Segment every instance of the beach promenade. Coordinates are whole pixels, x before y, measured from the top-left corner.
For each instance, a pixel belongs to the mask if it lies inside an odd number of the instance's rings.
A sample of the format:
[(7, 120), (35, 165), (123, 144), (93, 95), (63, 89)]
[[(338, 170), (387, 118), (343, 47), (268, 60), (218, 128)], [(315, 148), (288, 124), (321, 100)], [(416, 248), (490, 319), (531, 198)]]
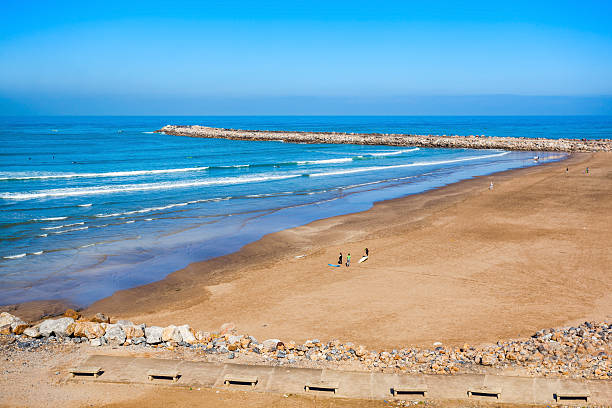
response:
[(506, 150), (525, 151), (584, 152), (612, 151), (612, 140), (608, 139), (595, 140), (577, 139), (571, 134), (565, 139), (528, 138), (514, 137), (494, 137), (482, 135), (429, 135), (378, 133), (369, 133), (365, 134), (355, 133), (251, 130), (216, 128), (196, 125), (192, 126), (167, 125), (155, 132), (173, 135), (203, 138), (220, 138), (236, 140), (267, 141), (278, 141), (294, 143), (306, 143), (311, 144), (318, 143), (403, 146), (410, 146), (436, 148), (502, 149)]

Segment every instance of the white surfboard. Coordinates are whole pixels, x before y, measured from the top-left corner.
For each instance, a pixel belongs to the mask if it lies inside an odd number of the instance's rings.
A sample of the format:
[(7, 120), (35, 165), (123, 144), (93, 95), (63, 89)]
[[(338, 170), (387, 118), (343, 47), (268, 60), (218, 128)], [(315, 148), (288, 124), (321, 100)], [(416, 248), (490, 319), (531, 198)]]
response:
[(367, 260), (368, 258), (368, 256), (365, 256), (361, 258), (358, 262), (359, 263), (361, 263)]

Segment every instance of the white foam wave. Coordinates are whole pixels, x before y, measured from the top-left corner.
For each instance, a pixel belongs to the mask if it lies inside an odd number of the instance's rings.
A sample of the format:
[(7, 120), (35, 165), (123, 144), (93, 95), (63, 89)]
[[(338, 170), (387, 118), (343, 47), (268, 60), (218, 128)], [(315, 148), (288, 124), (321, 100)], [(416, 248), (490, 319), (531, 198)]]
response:
[(416, 148), (406, 149), (394, 151), (388, 151), (369, 153), (365, 154), (365, 156), (371, 156), (380, 157), (398, 155), (410, 152), (412, 152), (420, 150), (418, 147)]
[[(23, 193), (0, 193), (0, 198), (7, 200), (29, 200), (37, 198), (62, 197), (75, 197), (91, 195), (123, 193), (137, 191), (145, 191), (168, 190), (180, 188), (195, 187), (256, 183), (267, 181), (282, 180), (303, 176), (300, 174), (286, 174), (288, 175), (268, 176), (256, 176), (226, 177), (214, 179), (176, 182), (145, 183), (141, 184), (126, 184), (91, 187), (65, 188), (46, 190), (40, 190)], [(226, 200), (230, 198), (226, 197), (219, 200)]]
[(67, 216), (62, 216), (64, 217), (55, 217), (39, 218), (31, 219), (31, 221), (57, 221), (64, 220), (68, 218)]
[(330, 159), (314, 160), (302, 161), (298, 161), (297, 164), (300, 165), (324, 164), (330, 164), (337, 163), (350, 162), (354, 160), (351, 156), (350, 158)]
[(36, 235), (39, 237), (46, 237), (49, 235), (45, 233), (45, 234)]
[(23, 254), (11, 255), (7, 256), (3, 256), (4, 259), (16, 259), (24, 257), (28, 254), (24, 253), (21, 253)]
[(42, 251), (33, 252), (32, 255), (40, 255), (44, 253), (44, 251), (40, 250)]
[(216, 167), (223, 168), (240, 168), (249, 167), (252, 165), (248, 164), (240, 164), (238, 165), (234, 165), (218, 166)]
[(337, 175), (351, 174), (355, 173), (376, 171), (392, 169), (412, 167), (428, 166), (435, 165), (477, 160), (490, 158), (503, 156), (509, 154), (509, 151), (495, 154), (470, 157), (465, 158), (444, 160), (428, 162), (417, 162), (408, 164), (384, 166), (366, 167), (336, 171), (318, 173), (310, 174), (310, 177), (317, 177)]
[(187, 202), (175, 203), (163, 206), (145, 208), (143, 209), (107, 214), (96, 214), (95, 217), (100, 218), (116, 217), (118, 216), (139, 214), (156, 211), (161, 211), (165, 210), (197, 203), (201, 203), (205, 202), (226, 200), (232, 197), (224, 197), (222, 198), (216, 198), (196, 200), (189, 201)]
[(92, 187), (70, 188), (43, 190), (21, 193), (0, 193), (0, 198), (12, 200), (23, 200), (43, 198), (84, 196), (91, 195), (109, 194), (140, 191), (146, 191), (165, 190), (192, 187), (199, 187), (213, 185), (227, 185), (253, 183), (286, 179), (300, 177), (300, 174), (291, 174), (289, 175), (267, 176), (255, 176), (233, 177), (203, 180), (176, 182), (144, 183), (142, 184), (117, 185), (111, 185)]
[(145, 131), (141, 133), (145, 134), (153, 134), (156, 132), (150, 131)]
[(121, 171), (98, 173), (74, 173), (52, 174), (46, 174), (42, 175), (38, 174), (0, 177), (0, 181), (13, 180), (27, 180), (34, 179), (38, 180), (51, 179), (89, 178), (114, 177), (122, 177), (146, 175), (164, 174), (186, 172), (200, 171), (208, 169), (207, 165), (202, 167), (193, 167), (169, 169), (143, 170)]
[(83, 225), (84, 223), (85, 222), (80, 222), (78, 223), (74, 223), (57, 226), (49, 227), (44, 227), (40, 229), (42, 230), (52, 230), (64, 228), (79, 225)]
[(84, 230), (88, 229), (90, 227), (84, 226), (86, 227), (75, 228), (69, 229), (53, 232), (51, 233), (56, 234), (60, 234), (77, 231)]
[(78, 207), (90, 207), (93, 205), (90, 203), (86, 204), (79, 204)]

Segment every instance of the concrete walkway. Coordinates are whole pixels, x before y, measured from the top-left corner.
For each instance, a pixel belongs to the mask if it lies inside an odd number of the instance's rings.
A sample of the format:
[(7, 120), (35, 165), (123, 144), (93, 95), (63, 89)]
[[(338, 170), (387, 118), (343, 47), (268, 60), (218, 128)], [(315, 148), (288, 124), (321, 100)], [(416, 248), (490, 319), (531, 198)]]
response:
[[(585, 405), (585, 400), (578, 397), (588, 394), (588, 404), (612, 404), (612, 380), (578, 380), (469, 374), (447, 376), (439, 375), (413, 375), (339, 371), (316, 369), (216, 363), (98, 355), (94, 355), (82, 362), (81, 367), (100, 367), (103, 372), (98, 378), (83, 376), (70, 377), (69, 381), (89, 381), (117, 383), (164, 385), (178, 387), (200, 387), (237, 389), (286, 394), (313, 394), (352, 398), (388, 399), (393, 398), (393, 389), (420, 390), (419, 394), (401, 394), (396, 397), (403, 400), (419, 399), (452, 400), (469, 399), (494, 402), (532, 404), (554, 404), (556, 394), (567, 393), (570, 399), (559, 402), (566, 405), (575, 403)], [(148, 374), (152, 369), (157, 373), (170, 373), (178, 371), (180, 377), (175, 383), (170, 379), (149, 379)], [(257, 378), (257, 384), (223, 384), (227, 378), (248, 379)], [(328, 385), (338, 387), (336, 391), (322, 389), (306, 391), (305, 384), (318, 384), (324, 387)], [(494, 395), (500, 391), (499, 398)]]

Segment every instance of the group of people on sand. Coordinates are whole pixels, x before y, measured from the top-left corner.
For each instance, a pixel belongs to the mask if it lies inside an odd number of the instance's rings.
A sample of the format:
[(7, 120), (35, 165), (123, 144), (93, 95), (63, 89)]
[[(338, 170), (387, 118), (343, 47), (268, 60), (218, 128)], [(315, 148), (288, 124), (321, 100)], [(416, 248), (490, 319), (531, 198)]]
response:
[[(351, 254), (349, 253), (348, 252), (346, 259), (345, 267), (350, 267), (351, 258)], [(342, 265), (343, 263), (343, 256), (342, 252), (340, 252), (338, 261), (338, 265)], [(367, 248), (365, 248), (365, 256), (366, 258), (369, 257), (369, 249)]]

